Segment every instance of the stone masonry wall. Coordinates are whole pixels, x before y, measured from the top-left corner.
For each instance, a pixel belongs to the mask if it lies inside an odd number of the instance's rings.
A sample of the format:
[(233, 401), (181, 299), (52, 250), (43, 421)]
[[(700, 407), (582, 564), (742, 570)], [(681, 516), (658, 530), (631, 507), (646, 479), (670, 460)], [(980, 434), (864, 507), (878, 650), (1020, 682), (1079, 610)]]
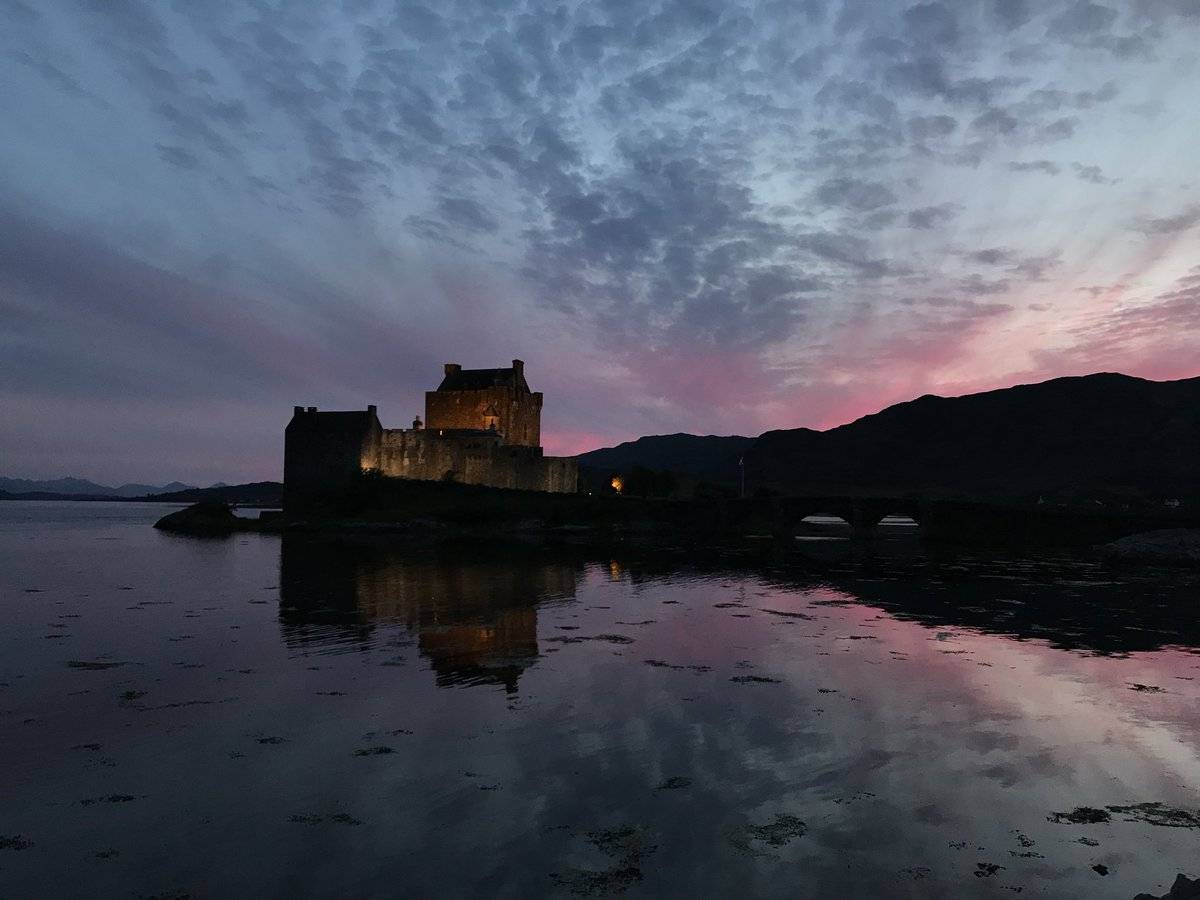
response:
[(426, 429), (433, 430), (485, 429), (484, 415), (489, 406), (494, 408), (499, 419), (499, 430), (508, 444), (529, 447), (540, 447), (540, 417), (543, 398), (542, 393), (520, 394), (505, 385), (479, 390), (447, 391), (426, 392)]
[(543, 456), (539, 447), (513, 446), (500, 443), (499, 439), (483, 435), (466, 437), (443, 436), (427, 428), (422, 430), (383, 430), (380, 435), (378, 456), (373, 467), (385, 476), (422, 480), (445, 480), (510, 489), (573, 493), (577, 487), (577, 466), (574, 459)]

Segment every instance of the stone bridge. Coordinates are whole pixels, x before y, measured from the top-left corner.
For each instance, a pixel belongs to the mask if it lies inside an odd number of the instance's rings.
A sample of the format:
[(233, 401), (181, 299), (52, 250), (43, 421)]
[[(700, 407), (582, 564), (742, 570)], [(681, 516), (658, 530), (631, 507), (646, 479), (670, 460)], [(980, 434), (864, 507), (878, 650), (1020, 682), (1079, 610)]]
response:
[(1200, 528), (1200, 514), (1171, 509), (1128, 511), (1099, 507), (1061, 507), (1047, 504), (1031, 505), (1010, 505), (977, 501), (931, 500), (909, 497), (831, 495), (776, 498), (752, 498), (724, 501), (711, 524), (722, 529), (769, 532), (779, 539), (793, 538), (805, 517), (823, 515), (840, 517), (850, 526), (853, 537), (864, 538), (874, 535), (880, 522), (887, 516), (908, 517), (917, 523), (924, 538), (955, 543), (993, 543), (997, 542), (1090, 544), (1109, 541), (1126, 535), (1168, 528)]

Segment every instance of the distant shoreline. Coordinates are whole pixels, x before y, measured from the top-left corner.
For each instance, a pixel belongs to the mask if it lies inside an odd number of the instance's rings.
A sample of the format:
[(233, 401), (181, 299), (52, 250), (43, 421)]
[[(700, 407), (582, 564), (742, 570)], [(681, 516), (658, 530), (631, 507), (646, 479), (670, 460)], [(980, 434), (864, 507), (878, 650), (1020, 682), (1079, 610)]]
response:
[(219, 502), (238, 507), (282, 508), (282, 483), (269, 481), (204, 488), (192, 488), (176, 491), (147, 494), (133, 497), (111, 494), (67, 494), (43, 491), (21, 492), (0, 491), (0, 500), (72, 502), (161, 502), (185, 504), (201, 502)]
[[(193, 501), (165, 498), (152, 496), (142, 497), (131, 497), (88, 495), (73, 496), (65, 495), (13, 495), (0, 496), (0, 502), (60, 502), (83, 503), (102, 502), (117, 503), (158, 504), (185, 507), (194, 505)], [(227, 504), (232, 508), (257, 508), (267, 510), (282, 510), (281, 504), (249, 502)]]
[(898, 515), (917, 524), (921, 541), (969, 546), (1100, 546), (1120, 538), (1170, 529), (1200, 531), (1200, 518), (1184, 511), (1138, 513), (1032, 504), (1008, 504), (978, 500), (837, 495), (803, 495), (779, 497), (674, 499), (612, 495), (554, 494), (432, 482), (375, 479), (331, 497), (310, 497), (257, 518), (237, 517), (226, 502), (203, 502), (173, 512), (156, 522), (156, 528), (184, 534), (215, 535), (249, 531), (272, 533), (308, 532), (393, 534), (397, 539), (421, 541), (463, 537), (481, 541), (512, 537), (606, 544), (613, 542), (715, 546), (765, 542), (787, 547), (813, 527), (814, 517), (832, 516), (855, 542), (868, 544), (889, 530), (885, 522)]

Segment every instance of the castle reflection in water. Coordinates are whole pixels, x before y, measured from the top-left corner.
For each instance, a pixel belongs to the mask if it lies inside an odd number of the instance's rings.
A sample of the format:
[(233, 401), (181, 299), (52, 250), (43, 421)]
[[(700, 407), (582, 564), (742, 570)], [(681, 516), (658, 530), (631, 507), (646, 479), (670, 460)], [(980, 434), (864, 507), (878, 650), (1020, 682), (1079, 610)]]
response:
[(534, 558), (520, 553), (503, 555), (445, 548), (416, 553), (373, 542), (328, 542), (300, 537), (285, 537), (281, 546), (280, 619), (285, 644), (294, 647), (350, 641), (371, 641), (379, 626), (403, 626), (416, 636), (419, 653), (431, 665), (438, 685), (497, 684), (514, 693), (520, 674), (538, 658), (537, 605), (549, 600), (573, 599), (583, 565)]

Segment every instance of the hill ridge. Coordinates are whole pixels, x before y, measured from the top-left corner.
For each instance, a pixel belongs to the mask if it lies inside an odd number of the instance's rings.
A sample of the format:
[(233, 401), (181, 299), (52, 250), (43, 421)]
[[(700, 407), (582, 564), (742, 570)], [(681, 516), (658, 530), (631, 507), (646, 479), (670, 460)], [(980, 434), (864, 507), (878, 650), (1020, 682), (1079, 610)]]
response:
[(578, 456), (581, 466), (617, 469), (630, 466), (669, 470), (730, 485), (739, 474), (736, 460), (744, 455), (747, 484), (751, 489), (789, 493), (827, 490), (900, 493), (1030, 501), (1038, 499), (1151, 502), (1187, 497), (1200, 502), (1200, 377), (1158, 382), (1111, 371), (1079, 376), (1067, 376), (957, 396), (922, 395), (823, 431), (806, 428), (774, 429), (753, 438), (721, 438), (683, 434), (643, 438)]

